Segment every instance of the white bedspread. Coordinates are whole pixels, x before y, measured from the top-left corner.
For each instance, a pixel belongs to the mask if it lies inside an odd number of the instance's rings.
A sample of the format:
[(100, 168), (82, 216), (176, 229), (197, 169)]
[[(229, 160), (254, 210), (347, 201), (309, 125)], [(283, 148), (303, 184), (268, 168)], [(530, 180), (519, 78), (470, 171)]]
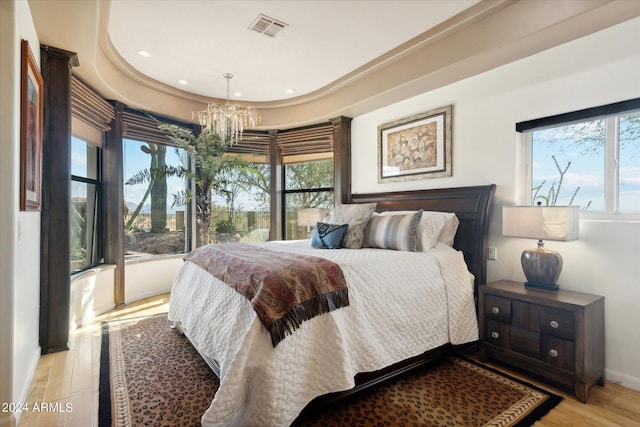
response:
[(202, 426), (285, 426), (290, 424), (307, 404), (317, 396), (353, 388), (355, 373), (377, 370), (447, 343), (460, 344), (479, 339), (473, 295), (473, 286), (461, 253), (440, 245), (425, 254), (376, 249), (360, 249), (320, 250), (311, 248), (308, 241), (299, 241), (259, 243), (272, 249), (324, 257), (341, 265), (349, 288), (350, 306), (311, 319), (273, 348), (269, 334), (251, 308), (249, 301), (199, 267), (187, 261), (176, 277), (171, 294), (169, 319), (180, 323), (197, 347), (221, 364), (221, 384), (210, 407), (202, 418)]

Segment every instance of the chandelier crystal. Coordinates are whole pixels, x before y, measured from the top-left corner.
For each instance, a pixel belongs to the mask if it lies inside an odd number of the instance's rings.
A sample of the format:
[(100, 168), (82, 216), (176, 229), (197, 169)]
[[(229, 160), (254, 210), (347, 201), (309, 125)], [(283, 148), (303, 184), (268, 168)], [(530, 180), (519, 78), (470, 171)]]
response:
[(235, 105), (230, 103), (229, 88), (229, 83), (234, 74), (226, 73), (222, 75), (227, 81), (227, 99), (226, 104), (222, 105), (218, 104), (208, 104), (206, 110), (197, 111), (198, 120), (202, 128), (206, 128), (218, 134), (222, 141), (226, 142), (231, 145), (236, 144), (242, 137), (243, 130), (254, 128), (260, 121), (260, 117), (254, 107), (247, 107)]

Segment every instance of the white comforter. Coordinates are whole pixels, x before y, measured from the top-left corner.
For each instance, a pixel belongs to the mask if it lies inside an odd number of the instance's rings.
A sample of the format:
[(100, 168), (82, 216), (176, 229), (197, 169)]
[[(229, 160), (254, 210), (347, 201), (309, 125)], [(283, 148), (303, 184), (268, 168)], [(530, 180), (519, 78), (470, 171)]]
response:
[(317, 396), (353, 388), (355, 373), (377, 370), (447, 343), (460, 344), (479, 339), (473, 296), (473, 286), (461, 253), (440, 244), (428, 253), (414, 253), (376, 249), (360, 249), (320, 250), (311, 248), (308, 241), (259, 243), (272, 249), (324, 257), (341, 265), (349, 288), (350, 306), (311, 319), (273, 348), (270, 337), (245, 298), (194, 264), (186, 262), (176, 277), (171, 294), (169, 319), (180, 323), (197, 347), (221, 364), (221, 383), (211, 405), (202, 418), (202, 426), (288, 426), (306, 405)]

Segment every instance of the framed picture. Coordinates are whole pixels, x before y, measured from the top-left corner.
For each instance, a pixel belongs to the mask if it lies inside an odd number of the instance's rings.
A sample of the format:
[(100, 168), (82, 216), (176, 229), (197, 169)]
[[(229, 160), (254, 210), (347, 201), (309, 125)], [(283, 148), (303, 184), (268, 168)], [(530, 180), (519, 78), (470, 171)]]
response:
[(42, 146), (43, 142), (43, 80), (27, 41), (22, 39), (21, 46), (21, 159), (20, 178), (21, 182), (20, 201), (20, 211), (39, 211), (41, 207)]
[(400, 181), (418, 179), (452, 176), (451, 135), (452, 105), (450, 105), (417, 115), (378, 126), (378, 142), (379, 168), (378, 182)]

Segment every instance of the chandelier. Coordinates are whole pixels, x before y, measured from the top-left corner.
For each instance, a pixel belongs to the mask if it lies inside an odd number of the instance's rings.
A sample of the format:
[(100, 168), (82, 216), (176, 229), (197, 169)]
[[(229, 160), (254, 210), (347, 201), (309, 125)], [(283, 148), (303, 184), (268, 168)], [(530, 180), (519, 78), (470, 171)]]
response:
[(218, 104), (208, 104), (206, 110), (198, 111), (197, 114), (201, 127), (213, 131), (225, 142), (232, 145), (241, 140), (243, 131), (254, 127), (259, 123), (260, 118), (254, 107), (246, 107), (235, 105), (230, 103), (229, 90), (229, 83), (234, 74), (226, 73), (222, 75), (227, 81), (227, 99), (226, 104), (222, 105)]

